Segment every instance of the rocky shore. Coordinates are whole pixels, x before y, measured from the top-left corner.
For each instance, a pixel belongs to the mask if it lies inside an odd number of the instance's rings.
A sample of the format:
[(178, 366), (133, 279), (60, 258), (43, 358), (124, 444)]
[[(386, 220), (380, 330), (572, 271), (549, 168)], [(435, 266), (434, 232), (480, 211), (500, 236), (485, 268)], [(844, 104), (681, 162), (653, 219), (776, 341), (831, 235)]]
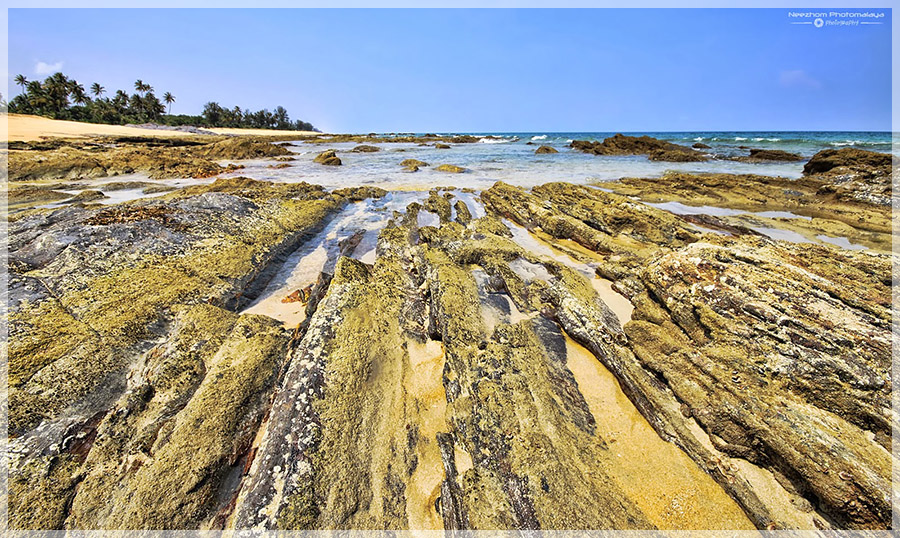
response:
[[(848, 149), (821, 152), (807, 162), (801, 180), (752, 175), (671, 173), (661, 178), (627, 178), (597, 186), (548, 183), (528, 189), (499, 182), (479, 194), (450, 187), (423, 192), (401, 211), (386, 212), (373, 259), (362, 256), (363, 232), (343, 238), (305, 286), (275, 300), (302, 303), (302, 321), (291, 324), (242, 311), (263, 296), (297, 250), (327, 233), (326, 225), (347, 209), (394, 195), (377, 186), (329, 190), (306, 183), (274, 183), (242, 177), (221, 178), (121, 204), (97, 205), (88, 189), (79, 203), (16, 213), (9, 224), (9, 526), (14, 529), (880, 529), (891, 526), (891, 166), (891, 156)], [(67, 181), (141, 171), (153, 177), (216, 176), (229, 168), (223, 161), (283, 157), (289, 150), (269, 139), (190, 137), (161, 141), (113, 139), (22, 144), (10, 146), (10, 203), (57, 201)], [(703, 160), (705, 153), (660, 141), (612, 137), (601, 143), (572, 143), (574, 148), (597, 154), (646, 154), (660, 160)], [(768, 228), (845, 238), (867, 250), (773, 239), (759, 232)], [(383, 136), (310, 137), (312, 143), (355, 142), (364, 154)], [(417, 143), (472, 143), (467, 137), (396, 137)], [(658, 205), (674, 203), (698, 209), (674, 213)], [(411, 170), (429, 165), (411, 158), (399, 164)], [(702, 206), (732, 209), (736, 214), (713, 215)], [(463, 167), (442, 165), (434, 168), (466, 173)], [(326, 150), (321, 164), (339, 164)], [(150, 181), (122, 188), (153, 188)]]

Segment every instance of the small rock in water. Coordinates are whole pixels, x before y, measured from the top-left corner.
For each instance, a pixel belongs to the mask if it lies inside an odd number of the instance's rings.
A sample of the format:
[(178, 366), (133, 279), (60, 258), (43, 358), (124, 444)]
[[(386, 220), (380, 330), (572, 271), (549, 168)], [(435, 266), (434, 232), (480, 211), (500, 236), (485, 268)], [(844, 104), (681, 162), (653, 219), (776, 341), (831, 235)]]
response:
[(336, 156), (335, 150), (331, 149), (323, 152), (318, 155), (313, 161), (324, 165), (337, 166), (341, 165), (342, 163), (341, 159)]
[(448, 164), (442, 164), (435, 169), (442, 172), (455, 173), (461, 173), (466, 171), (466, 169), (462, 167), (454, 165)]

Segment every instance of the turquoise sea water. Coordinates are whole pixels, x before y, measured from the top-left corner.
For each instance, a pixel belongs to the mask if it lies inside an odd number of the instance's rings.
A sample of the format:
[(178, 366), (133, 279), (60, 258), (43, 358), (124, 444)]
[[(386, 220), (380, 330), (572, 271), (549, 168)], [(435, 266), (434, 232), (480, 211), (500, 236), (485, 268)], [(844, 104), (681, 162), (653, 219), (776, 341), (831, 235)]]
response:
[[(479, 143), (455, 144), (448, 150), (405, 143), (378, 143), (381, 151), (374, 153), (351, 153), (355, 143), (309, 144), (297, 141), (290, 148), (296, 159), (289, 168), (271, 169), (272, 160), (244, 161), (245, 168), (232, 174), (266, 180), (290, 182), (305, 181), (331, 188), (356, 185), (378, 185), (388, 189), (417, 189), (450, 185), (481, 190), (499, 181), (527, 187), (552, 181), (592, 183), (614, 180), (624, 177), (658, 177), (670, 170), (693, 172), (746, 173), (797, 178), (801, 176), (804, 162), (740, 163), (727, 158), (749, 154), (749, 148), (779, 149), (810, 157), (820, 150), (853, 147), (882, 152), (891, 152), (891, 133), (871, 132), (706, 132), (627, 133), (633, 135), (646, 135), (684, 145), (702, 142), (710, 146), (711, 161), (696, 163), (651, 162), (644, 156), (598, 156), (581, 153), (568, 147), (572, 140), (601, 140), (616, 133), (534, 133), (463, 133), (482, 137)], [(433, 171), (434, 165), (413, 173), (405, 172), (398, 164), (406, 158), (415, 158), (436, 165), (446, 163), (466, 167), (465, 174), (450, 174)], [(337, 167), (322, 166), (311, 161), (320, 151), (335, 148), (344, 165)], [(557, 148), (558, 154), (535, 155), (534, 151), (540, 144)]]

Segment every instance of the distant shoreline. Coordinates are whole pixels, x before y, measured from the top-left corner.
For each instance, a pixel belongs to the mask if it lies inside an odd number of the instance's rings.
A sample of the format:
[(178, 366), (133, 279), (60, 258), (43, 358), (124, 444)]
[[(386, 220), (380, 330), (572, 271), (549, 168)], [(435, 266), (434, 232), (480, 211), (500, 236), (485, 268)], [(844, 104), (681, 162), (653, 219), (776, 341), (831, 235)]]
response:
[[(8, 142), (19, 141), (36, 141), (46, 138), (86, 138), (94, 136), (148, 136), (152, 137), (197, 136), (195, 133), (173, 129), (149, 128), (136, 126), (100, 124), (51, 119), (38, 116), (11, 113), (6, 115), (8, 119), (8, 128), (3, 133), (3, 140)], [(279, 136), (289, 135), (306, 136), (323, 134), (313, 131), (225, 128), (202, 128), (203, 131), (208, 131), (218, 135)]]

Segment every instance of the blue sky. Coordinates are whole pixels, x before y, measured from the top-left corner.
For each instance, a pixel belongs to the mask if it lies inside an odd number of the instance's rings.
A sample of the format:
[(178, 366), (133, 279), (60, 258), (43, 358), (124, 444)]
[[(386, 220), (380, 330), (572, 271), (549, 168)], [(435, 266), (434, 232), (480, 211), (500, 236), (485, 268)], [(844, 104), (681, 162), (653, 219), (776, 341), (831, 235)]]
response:
[(40, 79), (57, 67), (86, 86), (96, 81), (113, 91), (120, 88), (131, 91), (135, 78), (149, 82), (159, 94), (170, 90), (176, 97), (173, 113), (198, 114), (206, 100), (253, 109), (283, 105), (292, 115), (332, 132), (407, 131), (582, 131), (771, 130), (891, 130), (891, 19), (887, 9), (882, 24), (847, 26), (791, 25), (787, 9), (625, 10), (39, 10), (9, 10), (9, 73)]

